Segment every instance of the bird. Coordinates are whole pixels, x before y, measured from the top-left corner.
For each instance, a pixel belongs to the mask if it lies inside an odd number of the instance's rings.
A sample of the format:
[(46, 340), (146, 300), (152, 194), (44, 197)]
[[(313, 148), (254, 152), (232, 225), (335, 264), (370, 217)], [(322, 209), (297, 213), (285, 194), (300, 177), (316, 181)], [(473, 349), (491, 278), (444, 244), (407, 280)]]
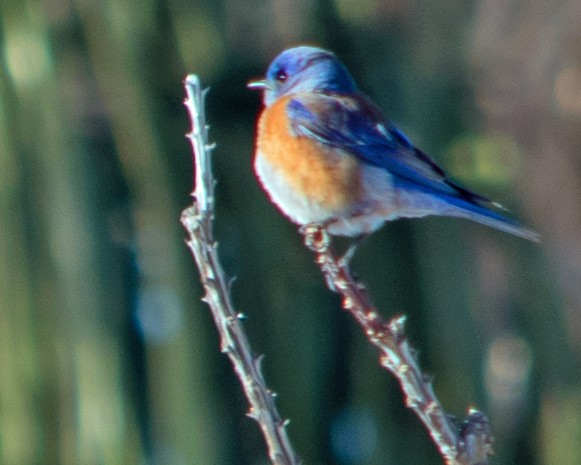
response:
[(301, 45), (283, 51), (270, 64), (263, 79), (250, 81), (247, 85), (249, 89), (262, 91), (263, 108), (258, 119), (253, 166), (256, 176), (273, 203), (293, 222), (302, 226), (314, 224), (323, 225), (330, 235), (359, 238), (368, 236), (387, 222), (401, 218), (416, 218), (434, 215), (465, 218), (528, 240), (539, 241), (537, 233), (504, 214), (505, 209), (499, 204), (469, 190), (454, 182), (432, 158), (416, 147), (406, 135), (386, 118), (376, 104), (359, 90), (349, 71), (333, 52), (314, 46)]

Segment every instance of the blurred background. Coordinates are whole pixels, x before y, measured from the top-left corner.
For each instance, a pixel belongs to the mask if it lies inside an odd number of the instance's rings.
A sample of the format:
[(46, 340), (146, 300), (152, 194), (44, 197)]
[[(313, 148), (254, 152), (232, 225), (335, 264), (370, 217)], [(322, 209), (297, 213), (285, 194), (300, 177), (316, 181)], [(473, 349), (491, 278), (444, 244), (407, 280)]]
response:
[(245, 88), (246, 81), (262, 75), (271, 59), (287, 46), (310, 42), (333, 50), (343, 59), (364, 91), (425, 151), (432, 154), (459, 182), (508, 206), (521, 221), (543, 234), (538, 245), (463, 220), (438, 218), (392, 222), (364, 243), (352, 264), (385, 317), (404, 312), (409, 316), (407, 329), (425, 370), (434, 375), (437, 394), (447, 410), (461, 418), (470, 405), (489, 414), (496, 437), (494, 464), (579, 465), (581, 456), (581, 3), (577, 0), (357, 0), (0, 0), (0, 465), (268, 464), (258, 426), (245, 416), (247, 405), (226, 357), (219, 353), (219, 344), (179, 222), (180, 211), (190, 203), (192, 170), (182, 81), (187, 73), (197, 73), (211, 90), (206, 101), (218, 182), (216, 232), (225, 269), (237, 279), (232, 289), (236, 306), (249, 317), (245, 325), (255, 351), (266, 354), (264, 369), (268, 385), (279, 394), (278, 408), (290, 420), (289, 435), (307, 465), (438, 464), (443, 463), (418, 419), (405, 408), (396, 381), (378, 366), (377, 354), (325, 284), (296, 230), (268, 201), (253, 176), (251, 166), (255, 122), (261, 97)]

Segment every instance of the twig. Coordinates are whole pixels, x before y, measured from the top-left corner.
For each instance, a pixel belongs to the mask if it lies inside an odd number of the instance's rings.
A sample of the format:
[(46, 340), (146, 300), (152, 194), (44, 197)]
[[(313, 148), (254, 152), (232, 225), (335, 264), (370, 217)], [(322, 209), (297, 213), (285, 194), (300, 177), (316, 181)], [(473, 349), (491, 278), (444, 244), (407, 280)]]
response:
[(405, 316), (397, 316), (388, 321), (382, 318), (370, 300), (363, 286), (352, 279), (346, 260), (338, 259), (331, 245), (331, 239), (325, 228), (320, 225), (310, 225), (302, 228), (306, 246), (316, 253), (316, 261), (323, 273), (331, 290), (339, 293), (343, 300), (342, 305), (356, 320), (364, 330), (367, 337), (381, 352), (380, 363), (397, 378), (404, 393), (406, 405), (411, 408), (424, 424), (443, 457), (448, 465), (485, 465), (492, 454), (492, 438), (487, 418), (481, 413), (473, 409), (469, 409), (467, 418), (459, 430), (436, 398), (430, 378), (422, 372), (418, 364), (415, 351), (410, 345), (404, 333)]
[(194, 201), (193, 205), (182, 212), (181, 221), (190, 236), (187, 243), (193, 255), (200, 273), (205, 292), (203, 299), (210, 307), (214, 321), (220, 335), (222, 352), (229, 356), (250, 406), (248, 415), (258, 422), (266, 442), (271, 463), (277, 465), (299, 465), (300, 460), (294, 451), (286, 432), (287, 421), (281, 419), (274, 402), (274, 394), (266, 386), (261, 369), (262, 356), (254, 357), (240, 320), (243, 316), (234, 310), (229, 291), (229, 284), (219, 261), (217, 250), (217, 244), (214, 240), (212, 226), (214, 211), (214, 180), (211, 168), (211, 152), (214, 146), (208, 143), (208, 127), (205, 120), (204, 101), (207, 90), (202, 91), (198, 77), (190, 74), (185, 81), (187, 98), (184, 102), (189, 112), (192, 126), (191, 132), (187, 136), (191, 142), (194, 156), (195, 174), (195, 188), (192, 194)]

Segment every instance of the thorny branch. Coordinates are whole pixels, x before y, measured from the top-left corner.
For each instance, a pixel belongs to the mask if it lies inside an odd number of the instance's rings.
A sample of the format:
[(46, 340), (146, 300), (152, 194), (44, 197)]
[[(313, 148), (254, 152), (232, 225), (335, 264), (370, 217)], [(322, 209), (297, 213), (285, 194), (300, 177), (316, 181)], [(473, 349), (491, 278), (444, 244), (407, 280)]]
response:
[[(282, 420), (275, 407), (273, 393), (266, 387), (260, 365), (261, 357), (254, 357), (241, 323), (241, 315), (235, 311), (229, 293), (229, 285), (218, 258), (217, 245), (213, 237), (212, 224), (214, 212), (214, 181), (211, 169), (211, 153), (213, 146), (208, 143), (208, 134), (203, 105), (206, 92), (202, 91), (197, 76), (189, 75), (185, 82), (187, 97), (185, 104), (189, 112), (192, 124), (191, 132), (187, 136), (191, 142), (194, 155), (195, 175), (194, 203), (182, 213), (181, 221), (190, 236), (187, 243), (196, 261), (206, 293), (203, 299), (209, 305), (221, 339), (221, 350), (229, 356), (250, 405), (249, 415), (258, 422), (266, 442), (271, 462), (275, 465), (300, 465), (300, 460), (294, 451), (286, 433), (286, 422)], [(424, 424), (448, 465), (486, 465), (492, 452), (492, 439), (488, 419), (477, 410), (469, 409), (467, 418), (459, 428), (445, 412), (435, 396), (430, 378), (421, 371), (415, 353), (404, 334), (405, 316), (397, 316), (388, 322), (381, 317), (370, 300), (364, 288), (351, 277), (347, 261), (337, 258), (326, 229), (319, 225), (310, 225), (302, 229), (307, 247), (316, 252), (316, 260), (326, 278), (331, 290), (339, 293), (343, 299), (343, 308), (351, 314), (365, 331), (367, 338), (381, 351), (380, 364), (396, 376), (404, 393), (407, 406), (412, 409)]]
[(189, 112), (192, 128), (187, 136), (191, 142), (194, 157), (195, 187), (192, 196), (194, 200), (193, 205), (182, 212), (181, 221), (189, 236), (187, 243), (195, 259), (205, 291), (203, 299), (209, 306), (221, 340), (221, 350), (229, 356), (250, 406), (248, 415), (258, 422), (266, 442), (271, 463), (275, 465), (300, 465), (300, 460), (294, 451), (286, 432), (287, 421), (281, 419), (274, 402), (274, 394), (266, 386), (261, 369), (261, 357), (254, 356), (240, 320), (242, 316), (235, 311), (229, 292), (229, 285), (217, 255), (217, 244), (214, 239), (212, 226), (214, 213), (214, 180), (211, 168), (211, 152), (214, 146), (208, 143), (208, 127), (205, 120), (204, 101), (207, 90), (202, 91), (198, 77), (190, 74), (185, 81), (187, 98), (184, 102)]
[(435, 395), (430, 377), (423, 373), (418, 364), (415, 351), (410, 345), (404, 333), (405, 316), (396, 316), (388, 322), (379, 315), (363, 286), (352, 278), (348, 266), (348, 261), (338, 258), (332, 247), (330, 236), (322, 225), (310, 225), (302, 228), (306, 246), (316, 253), (316, 261), (323, 273), (331, 290), (341, 295), (343, 308), (353, 316), (365, 332), (367, 339), (381, 351), (380, 363), (397, 378), (404, 393), (406, 406), (413, 410), (426, 427), (438, 449), (448, 465), (485, 465), (492, 454), (492, 437), (488, 420), (482, 413), (474, 409), (469, 409), (467, 417), (459, 429), (446, 413)]

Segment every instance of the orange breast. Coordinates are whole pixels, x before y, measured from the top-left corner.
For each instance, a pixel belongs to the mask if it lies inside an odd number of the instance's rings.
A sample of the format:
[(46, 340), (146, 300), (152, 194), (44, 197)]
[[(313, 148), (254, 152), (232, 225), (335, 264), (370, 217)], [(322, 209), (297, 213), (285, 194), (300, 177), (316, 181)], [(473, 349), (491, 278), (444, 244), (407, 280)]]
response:
[(259, 120), (257, 148), (267, 162), (278, 170), (291, 188), (298, 194), (308, 197), (311, 202), (315, 202), (326, 209), (339, 210), (346, 208), (356, 201), (361, 189), (360, 172), (355, 158), (339, 150), (328, 147), (306, 137), (295, 137), (291, 135), (289, 121), (286, 110), (290, 97), (285, 97), (264, 110)]

